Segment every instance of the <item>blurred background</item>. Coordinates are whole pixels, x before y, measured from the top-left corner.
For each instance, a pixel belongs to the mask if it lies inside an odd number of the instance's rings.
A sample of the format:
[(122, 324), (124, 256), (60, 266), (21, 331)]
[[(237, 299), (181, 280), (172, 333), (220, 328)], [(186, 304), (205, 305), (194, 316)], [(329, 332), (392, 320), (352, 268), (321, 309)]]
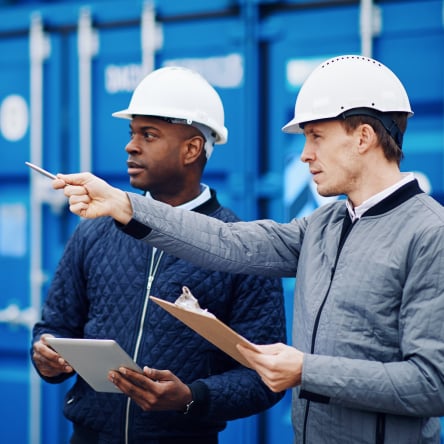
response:
[[(29, 362), (30, 331), (39, 314), (53, 272), (67, 240), (79, 220), (69, 213), (62, 193), (51, 190), (49, 179), (29, 171), (24, 161), (34, 162), (53, 172), (91, 171), (117, 186), (128, 189), (124, 147), (128, 139), (128, 122), (112, 118), (110, 113), (127, 107), (134, 86), (151, 70), (168, 65), (183, 65), (201, 72), (219, 92), (224, 103), (229, 134), (228, 145), (217, 146), (204, 174), (206, 183), (217, 189), (221, 201), (235, 210), (243, 219), (272, 218), (282, 222), (307, 213), (325, 202), (312, 187), (307, 167), (299, 161), (304, 137), (282, 134), (281, 127), (291, 118), (296, 94), (307, 75), (322, 59), (341, 54), (361, 54), (378, 59), (395, 71), (406, 87), (414, 111), (405, 140), (403, 171), (415, 171), (424, 189), (443, 203), (444, 189), (444, 4), (443, 0), (323, 0), (250, 0), (62, 1), (0, 0), (0, 393), (0, 444), (66, 444), (71, 428), (61, 415), (61, 404), (67, 385), (51, 386), (40, 381)], [(293, 441), (290, 420), (290, 393), (280, 403), (266, 413), (231, 423), (221, 436), (221, 444), (272, 444)], [(291, 324), (293, 279), (285, 280), (289, 333)]]

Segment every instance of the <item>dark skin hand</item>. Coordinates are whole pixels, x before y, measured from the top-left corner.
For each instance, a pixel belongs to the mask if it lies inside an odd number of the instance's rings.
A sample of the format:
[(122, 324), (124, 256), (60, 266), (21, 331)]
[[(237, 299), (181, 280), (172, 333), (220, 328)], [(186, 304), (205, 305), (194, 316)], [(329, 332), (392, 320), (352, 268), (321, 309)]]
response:
[(73, 373), (74, 371), (72, 367), (56, 352), (45, 342), (45, 338), (49, 337), (53, 337), (53, 335), (47, 334), (43, 334), (38, 341), (33, 344), (33, 361), (41, 374), (46, 377), (55, 377), (63, 373)]
[(155, 411), (170, 410), (183, 411), (188, 403), (193, 399), (189, 387), (178, 378), (169, 370), (158, 370), (145, 366), (142, 374), (127, 368), (122, 367), (117, 371), (110, 371), (107, 378), (112, 382), (124, 393), (128, 396), (145, 411), (151, 410)]
[[(117, 371), (110, 371), (107, 378), (116, 385), (122, 392), (128, 396), (145, 411), (152, 410), (160, 411), (165, 410), (170, 410), (183, 411), (188, 403), (193, 399), (189, 387), (168, 370), (158, 370), (147, 367), (144, 367), (143, 374), (122, 367)], [(33, 344), (33, 360), (40, 373), (44, 376), (49, 377), (56, 377), (63, 373), (74, 373), (73, 368), (56, 352), (45, 342), (45, 338), (54, 336), (47, 334), (43, 334), (38, 341)]]

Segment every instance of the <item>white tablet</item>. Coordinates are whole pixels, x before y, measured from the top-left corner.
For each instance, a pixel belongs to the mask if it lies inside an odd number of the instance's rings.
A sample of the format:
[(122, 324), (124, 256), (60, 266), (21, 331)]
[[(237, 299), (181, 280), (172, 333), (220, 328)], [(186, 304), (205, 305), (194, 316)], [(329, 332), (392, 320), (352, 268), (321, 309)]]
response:
[(46, 342), (67, 361), (74, 370), (95, 390), (99, 392), (107, 392), (122, 393), (112, 382), (107, 379), (109, 370), (118, 370), (119, 367), (125, 367), (142, 373), (141, 369), (132, 359), (119, 345), (116, 341), (105, 339), (82, 339), (60, 338), (46, 338)]

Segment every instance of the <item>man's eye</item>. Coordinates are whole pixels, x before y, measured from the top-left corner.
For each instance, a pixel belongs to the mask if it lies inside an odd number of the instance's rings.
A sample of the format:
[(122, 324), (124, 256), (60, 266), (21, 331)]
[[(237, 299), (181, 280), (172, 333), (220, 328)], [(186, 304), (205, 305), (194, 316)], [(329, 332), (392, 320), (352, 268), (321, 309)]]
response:
[(153, 134), (149, 132), (144, 132), (143, 135), (144, 138), (147, 139), (153, 139), (155, 137), (154, 134)]

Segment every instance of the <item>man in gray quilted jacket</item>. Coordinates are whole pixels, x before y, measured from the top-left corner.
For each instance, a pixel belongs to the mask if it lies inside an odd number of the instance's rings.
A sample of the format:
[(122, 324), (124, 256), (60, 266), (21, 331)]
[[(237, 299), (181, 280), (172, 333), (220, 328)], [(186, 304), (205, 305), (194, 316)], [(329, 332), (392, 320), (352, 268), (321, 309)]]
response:
[(362, 56), (346, 55), (327, 60), (314, 70), (302, 86), (296, 101), (294, 118), (282, 129), (286, 132), (305, 134), (305, 143), (301, 158), (308, 166), (321, 196), (345, 195), (346, 199), (324, 205), (307, 217), (280, 224), (268, 220), (227, 224), (144, 200), (138, 196), (113, 188), (90, 174), (62, 176), (53, 182), (54, 188), (64, 188), (73, 212), (86, 217), (109, 215), (126, 231), (136, 236), (134, 227), (139, 225), (138, 237), (153, 245), (214, 269), (272, 276), (297, 276), (294, 303), (293, 347), (279, 343), (261, 346), (260, 352), (239, 348), (269, 387), (277, 391), (293, 388), (293, 423), (296, 442), (306, 444), (346, 444), (381, 443), (398, 444), (440, 443), (440, 425), (438, 417), (444, 414), (444, 208), (423, 192), (413, 174), (401, 173), (402, 144), (408, 118), (413, 114), (405, 89), (395, 74), (380, 62)]
[[(68, 243), (53, 279), (42, 310), (42, 319), (34, 326), (32, 358), (39, 373), (48, 383), (59, 383), (73, 376), (73, 370), (64, 359), (48, 347), (45, 338), (49, 335), (68, 338), (115, 339), (143, 369), (143, 375), (124, 368), (106, 375), (123, 394), (96, 392), (79, 376), (65, 397), (64, 414), (73, 424), (72, 444), (215, 444), (227, 421), (259, 413), (278, 402), (284, 393), (270, 390), (255, 371), (240, 364), (151, 301), (150, 294), (173, 303), (182, 294), (182, 286), (187, 286), (202, 307), (254, 343), (286, 341), (282, 285), (278, 278), (219, 272), (195, 265), (163, 250), (151, 246), (123, 233), (110, 218), (81, 221)], [(215, 191), (201, 182), (202, 173), (215, 144), (223, 144), (227, 138), (222, 101), (214, 88), (198, 73), (184, 68), (169, 67), (159, 69), (146, 76), (134, 91), (128, 108), (113, 115), (129, 120), (130, 139), (126, 147), (128, 173), (132, 187), (147, 192), (138, 196), (147, 201), (156, 201), (229, 222), (239, 221), (233, 212), (219, 203)]]

